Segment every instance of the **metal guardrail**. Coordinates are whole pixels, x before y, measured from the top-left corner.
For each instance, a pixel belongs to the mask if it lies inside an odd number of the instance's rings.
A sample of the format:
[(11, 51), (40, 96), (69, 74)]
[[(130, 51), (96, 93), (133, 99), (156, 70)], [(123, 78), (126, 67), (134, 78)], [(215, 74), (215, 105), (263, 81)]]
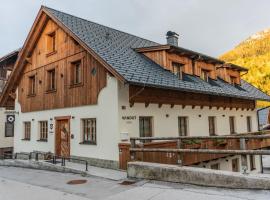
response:
[(39, 161), (39, 155), (49, 155), (49, 153), (52, 157), (52, 159), (51, 159), (53, 164), (57, 164), (57, 159), (61, 159), (61, 166), (66, 166), (66, 160), (71, 160), (83, 162), (85, 163), (85, 171), (88, 171), (88, 167), (89, 165), (87, 160), (80, 159), (68, 157), (59, 156), (49, 152), (32, 152), (28, 153), (24, 152), (18, 152), (14, 154), (6, 153), (5, 152), (3, 156), (0, 156), (1, 159), (7, 159), (7, 157), (13, 159), (18, 159), (18, 155), (23, 155), (27, 156), (30, 161), (33, 157), (32, 155), (35, 154), (35, 161)]

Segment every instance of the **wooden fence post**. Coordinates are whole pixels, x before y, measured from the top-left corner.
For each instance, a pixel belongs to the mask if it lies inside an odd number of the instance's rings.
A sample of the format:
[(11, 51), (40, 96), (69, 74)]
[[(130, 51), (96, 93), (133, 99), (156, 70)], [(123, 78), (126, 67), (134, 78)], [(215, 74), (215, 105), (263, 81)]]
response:
[[(177, 155), (177, 164), (180, 166), (182, 166), (182, 161), (183, 163), (182, 157), (183, 159), (182, 153), (178, 152)], [(177, 149), (181, 149), (182, 147), (182, 143), (181, 139), (178, 139), (177, 142)]]
[[(135, 139), (131, 139), (130, 138), (131, 148), (135, 148), (136, 147), (136, 143)], [(131, 153), (130, 151), (131, 161), (135, 160), (135, 153), (133, 150)]]
[[(247, 162), (247, 155), (241, 155), (241, 164), (242, 172), (243, 174), (247, 174), (247, 167), (248, 169)], [(245, 138), (241, 138), (240, 141), (240, 150), (246, 150), (246, 142)]]

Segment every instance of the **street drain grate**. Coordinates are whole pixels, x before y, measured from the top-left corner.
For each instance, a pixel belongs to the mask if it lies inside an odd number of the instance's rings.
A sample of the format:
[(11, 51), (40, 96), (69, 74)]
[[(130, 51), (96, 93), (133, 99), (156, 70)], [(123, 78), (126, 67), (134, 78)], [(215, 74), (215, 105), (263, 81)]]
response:
[(72, 185), (83, 184), (87, 182), (87, 180), (70, 180), (72, 181), (68, 181), (67, 184)]
[(123, 185), (130, 185), (135, 184), (135, 181), (130, 181), (126, 180), (128, 181), (123, 181), (120, 183), (118, 184)]

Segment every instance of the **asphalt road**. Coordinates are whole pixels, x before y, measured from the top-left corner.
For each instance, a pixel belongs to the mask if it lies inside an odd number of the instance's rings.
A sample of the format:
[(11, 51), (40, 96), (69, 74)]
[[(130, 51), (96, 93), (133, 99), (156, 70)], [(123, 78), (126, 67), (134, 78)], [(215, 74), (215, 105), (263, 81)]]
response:
[[(46, 200), (50, 199), (55, 200), (69, 200), (73, 199), (80, 200), (92, 199), (94, 200), (98, 199), (123, 200), (166, 200), (164, 199), (177, 200), (175, 199), (184, 200), (239, 200), (243, 199), (270, 200), (270, 191), (248, 190), (225, 189), (194, 186), (192, 185), (176, 184), (152, 181), (139, 181), (131, 185), (121, 185), (119, 181), (114, 181), (97, 177), (83, 177), (79, 175), (61, 173), (27, 169), (8, 167), (0, 167), (0, 200)], [(86, 183), (75, 185), (66, 184), (72, 180), (85, 180)]]

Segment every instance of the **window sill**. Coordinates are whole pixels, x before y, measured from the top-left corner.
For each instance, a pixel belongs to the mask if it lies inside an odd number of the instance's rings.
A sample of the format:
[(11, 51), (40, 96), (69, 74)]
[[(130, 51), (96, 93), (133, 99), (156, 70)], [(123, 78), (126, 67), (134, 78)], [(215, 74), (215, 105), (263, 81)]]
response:
[(30, 141), (30, 139), (26, 138), (20, 140), (24, 141)]
[(9, 136), (5, 135), (6, 138), (15, 137), (13, 136)]
[(81, 142), (78, 144), (87, 145), (97, 145), (97, 143), (96, 142), (84, 141), (85, 142)]
[(57, 53), (56, 49), (55, 51), (53, 51), (49, 53), (46, 54), (46, 58), (47, 57), (51, 56)]
[(48, 142), (48, 140), (46, 139), (41, 139), (37, 140), (37, 142)]
[(71, 88), (82, 87), (83, 85), (82, 81), (81, 83), (73, 84), (71, 84), (69, 88)]
[(52, 90), (48, 90), (44, 93), (48, 94), (51, 93), (56, 93), (57, 90), (55, 89), (50, 89)]
[(35, 97), (37, 95), (35, 94), (29, 94), (27, 95), (28, 99), (30, 97)]

